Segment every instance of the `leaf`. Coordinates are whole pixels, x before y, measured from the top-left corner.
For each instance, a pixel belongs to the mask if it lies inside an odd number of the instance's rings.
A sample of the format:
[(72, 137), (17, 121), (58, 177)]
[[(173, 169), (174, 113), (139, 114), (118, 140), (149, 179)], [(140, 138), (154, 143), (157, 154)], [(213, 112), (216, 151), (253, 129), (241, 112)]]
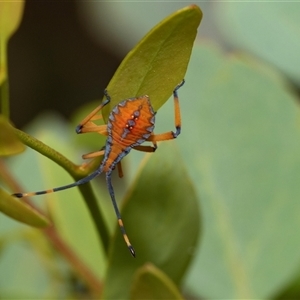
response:
[(24, 5), (24, 1), (20, 0), (15, 2), (1, 1), (0, 4), (0, 87), (7, 76), (7, 64), (6, 60), (7, 42), (10, 37), (18, 27), (22, 17)]
[(170, 96), (176, 85), (180, 83), (184, 77), (186, 72), (192, 48), (202, 16), (202, 12), (197, 5), (190, 5), (172, 14), (157, 25), (131, 50), (122, 62), (109, 84), (107, 88), (108, 92), (112, 99), (109, 105), (104, 108), (103, 113), (104, 120), (107, 121), (108, 116), (113, 107), (122, 100), (136, 96), (149, 95), (154, 109), (157, 110)]
[(31, 226), (38, 227), (48, 227), (49, 223), (45, 216), (42, 215), (37, 211), (25, 203), (3, 191), (4, 190), (0, 189), (0, 211), (10, 217), (16, 220)]
[(297, 273), (295, 278), (287, 287), (274, 297), (274, 299), (278, 300), (293, 299), (299, 299), (300, 293), (300, 277), (299, 270), (297, 270)]
[(177, 286), (181, 281), (191, 260), (198, 238), (200, 225), (199, 220), (199, 215), (196, 197), (193, 186), (185, 169), (174, 141), (165, 144), (161, 144), (155, 153), (147, 156), (133, 185), (127, 194), (122, 213), (126, 229), (130, 239), (136, 251), (136, 258), (132, 259), (117, 226), (112, 242), (109, 263), (103, 295), (103, 299), (129, 298), (129, 290), (135, 271), (147, 262), (153, 263), (165, 273)]
[(24, 5), (24, 0), (12, 2), (10, 1), (0, 1), (0, 113), (4, 114), (5, 116), (9, 116), (9, 100), (8, 91), (7, 68), (7, 42), (10, 37), (18, 27), (22, 17)]
[[(300, 177), (300, 136), (298, 99), (287, 89), (286, 82), (272, 69), (265, 66), (237, 56), (227, 56), (215, 47), (195, 45), (186, 81), (189, 88), (181, 89), (181, 98), (191, 99), (188, 105), (182, 105), (182, 133), (178, 141), (183, 157), (200, 196), (203, 212), (203, 239), (187, 281), (190, 289), (200, 297), (208, 298), (245, 299), (271, 298), (289, 282), (299, 269), (300, 253), (300, 237), (297, 233), (300, 229), (299, 211)], [(173, 116), (168, 117), (164, 116), (164, 122), (169, 122)]]
[(17, 137), (16, 137), (12, 127), (4, 116), (0, 115), (0, 156), (8, 156), (12, 155), (17, 154), (24, 151), (25, 150), (25, 146), (21, 143)]
[(20, 0), (21, 1), (12, 2), (8, 2), (4, 1), (0, 2), (0, 33), (1, 41), (3, 41), (3, 39), (7, 40), (14, 32), (18, 27), (21, 21), (22, 16), (24, 7), (24, 1)]
[(254, 2), (252, 1), (239, 3), (229, 1), (216, 3), (215, 8), (215, 16), (216, 24), (224, 39), (233, 46), (250, 52), (272, 64), (284, 72), (295, 82), (300, 85), (300, 71), (298, 65), (300, 58), (300, 19), (299, 21), (300, 8), (299, 3), (293, 2), (278, 1), (264, 2)]
[(3, 88), (3, 86), (7, 75), (7, 71), (6, 68), (0, 66), (0, 92)]
[(166, 274), (151, 264), (147, 264), (142, 267), (136, 271), (135, 277), (132, 286), (130, 299), (136, 300), (149, 299), (164, 300), (168, 299), (179, 300), (183, 300), (183, 298), (175, 285)]

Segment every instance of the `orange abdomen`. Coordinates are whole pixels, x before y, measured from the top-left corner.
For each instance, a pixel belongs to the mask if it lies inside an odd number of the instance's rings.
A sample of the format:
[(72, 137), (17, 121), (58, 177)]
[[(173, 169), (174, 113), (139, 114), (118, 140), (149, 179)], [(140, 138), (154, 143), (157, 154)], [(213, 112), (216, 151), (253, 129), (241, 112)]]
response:
[(148, 96), (137, 97), (124, 100), (114, 107), (110, 114), (107, 126), (108, 136), (105, 148), (104, 158), (102, 163), (104, 172), (111, 170), (123, 157), (127, 155), (132, 148), (141, 144), (149, 138), (154, 129), (155, 115)]

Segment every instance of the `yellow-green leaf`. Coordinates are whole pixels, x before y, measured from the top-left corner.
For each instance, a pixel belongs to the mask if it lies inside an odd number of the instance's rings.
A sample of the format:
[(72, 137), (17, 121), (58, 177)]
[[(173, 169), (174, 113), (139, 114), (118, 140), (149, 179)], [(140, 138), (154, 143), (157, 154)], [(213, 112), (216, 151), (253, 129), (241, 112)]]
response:
[(179, 286), (195, 250), (200, 228), (199, 213), (195, 191), (191, 181), (186, 171), (180, 155), (175, 146), (175, 141), (160, 144), (156, 152), (147, 156), (137, 177), (127, 195), (122, 212), (124, 223), (129, 237), (136, 251), (136, 259), (132, 258), (122, 238), (119, 228), (117, 226), (112, 242), (103, 298), (107, 299), (128, 298), (130, 287), (135, 271), (146, 263), (151, 262), (168, 275), (175, 284)]
[(131, 290), (131, 299), (134, 300), (152, 299), (159, 300), (164, 300), (168, 299), (177, 300), (184, 300), (175, 284), (172, 281), (166, 274), (152, 264), (147, 264), (142, 267), (136, 271)]
[(195, 5), (190, 5), (170, 15), (152, 29), (128, 54), (122, 62), (109, 84), (107, 88), (108, 92), (111, 97), (111, 103), (104, 108), (103, 113), (104, 119), (107, 120), (108, 115), (112, 108), (122, 100), (132, 97), (144, 95), (149, 95), (155, 111), (167, 101), (176, 85), (181, 82), (185, 75), (190, 57), (193, 45), (202, 16), (202, 13), (199, 7)]
[(213, 10), (212, 17), (216, 20), (215, 24), (222, 36), (222, 39), (233, 48), (237, 48), (249, 52), (275, 66), (283, 72), (299, 86), (300, 84), (300, 70), (299, 66), (300, 54), (300, 41), (299, 37), (300, 31), (300, 21), (299, 17), (300, 11), (300, 6), (298, 1), (244, 1), (239, 3), (232, 1), (218, 1)]
[(15, 135), (15, 134), (12, 127), (9, 123), (6, 118), (0, 115), (0, 156), (7, 156), (17, 154), (25, 150), (25, 147)]
[(24, 1), (21, 0), (17, 1), (0, 1), (0, 112), (9, 117), (9, 100), (8, 91), (7, 68), (7, 43), (9, 38), (14, 32), (18, 28), (23, 12), (24, 5)]
[(8, 39), (14, 32), (18, 27), (22, 17), (23, 13), (24, 5), (24, 1), (20, 0), (16, 1), (1, 1), (0, 4), (0, 34), (1, 40), (4, 39)]
[[(215, 47), (203, 45), (195, 45), (189, 70), (186, 78), (191, 88), (182, 90), (181, 96), (192, 100), (188, 105), (182, 105), (183, 132), (178, 141), (183, 157), (199, 193), (203, 210), (204, 232), (200, 248), (193, 263), (187, 283), (200, 298), (215, 299), (271, 299), (291, 281), (299, 269), (300, 225), (299, 213), (300, 209), (300, 155), (299, 99), (288, 88), (283, 78), (279, 79), (278, 73), (262, 63), (234, 55), (228, 56)], [(171, 122), (169, 117), (165, 122)]]
[(24, 1), (20, 0), (21, 1), (10, 2), (12, 1), (1, 1), (0, 4), (0, 87), (6, 76), (6, 64), (7, 66), (6, 59), (6, 48), (8, 39), (12, 35), (19, 25), (23, 12), (24, 5)]
[(0, 90), (1, 88), (1, 87), (4, 82), (5, 81), (7, 72), (5, 67), (3, 66), (1, 67), (0, 65)]

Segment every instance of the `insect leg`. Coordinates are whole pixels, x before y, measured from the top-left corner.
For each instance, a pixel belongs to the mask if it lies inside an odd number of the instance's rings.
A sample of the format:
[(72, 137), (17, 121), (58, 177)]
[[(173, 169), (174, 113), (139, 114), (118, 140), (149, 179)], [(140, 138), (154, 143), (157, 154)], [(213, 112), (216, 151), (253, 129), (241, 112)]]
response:
[[(155, 152), (157, 148), (157, 144), (156, 141), (152, 141), (153, 146), (145, 145), (140, 145), (133, 147), (133, 149), (144, 152)], [(150, 134), (153, 135), (153, 134), (154, 133)]]
[(116, 215), (118, 220), (118, 224), (122, 233), (124, 240), (132, 256), (135, 257), (135, 251), (133, 247), (130, 242), (125, 230), (121, 216), (115, 198), (113, 187), (111, 181), (111, 172), (107, 172), (106, 175), (106, 179), (108, 188), (111, 198)]
[(94, 123), (90, 121), (81, 127), (79, 132), (76, 133), (81, 133), (96, 132), (102, 135), (108, 135), (107, 130), (107, 125), (97, 125)]
[(183, 79), (182, 82), (176, 86), (173, 92), (174, 105), (175, 125), (176, 131), (174, 132), (172, 131), (164, 133), (152, 135), (146, 140), (154, 142), (168, 140), (176, 138), (180, 133), (181, 131), (181, 118), (178, 93), (178, 90), (185, 82)]
[(141, 145), (133, 147), (133, 149), (144, 152), (155, 152), (157, 148), (157, 147), (156, 143), (153, 143), (153, 146), (143, 145)]
[(82, 129), (90, 120), (94, 118), (95, 120), (95, 115), (106, 105), (110, 102), (110, 97), (105, 89), (104, 94), (106, 98), (106, 99), (87, 116), (82, 120), (76, 128), (76, 132), (78, 133), (82, 133)]
[(100, 169), (98, 169), (86, 177), (83, 178), (73, 183), (59, 187), (58, 187), (51, 189), (40, 191), (35, 192), (19, 193), (15, 193), (11, 195), (19, 198), (32, 196), (46, 194), (64, 190), (71, 188), (87, 183), (97, 176), (102, 173), (102, 168)]
[(123, 176), (123, 171), (122, 166), (120, 161), (119, 163), (117, 163), (118, 174), (121, 179)]
[(105, 151), (106, 150), (101, 150), (93, 152), (92, 152), (82, 155), (82, 158), (85, 159), (94, 158), (99, 156), (103, 156)]

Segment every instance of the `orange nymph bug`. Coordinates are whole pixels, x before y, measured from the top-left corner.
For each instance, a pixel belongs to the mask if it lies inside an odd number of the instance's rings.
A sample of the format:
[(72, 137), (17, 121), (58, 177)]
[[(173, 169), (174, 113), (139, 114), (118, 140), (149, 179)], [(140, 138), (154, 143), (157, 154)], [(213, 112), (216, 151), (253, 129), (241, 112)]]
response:
[[(179, 102), (177, 90), (184, 84), (184, 80), (176, 86), (173, 92), (175, 116), (175, 122), (176, 132), (171, 131), (160, 134), (153, 134), (155, 122), (155, 113), (151, 105), (148, 95), (134, 98), (125, 99), (115, 106), (109, 115), (107, 125), (97, 125), (91, 121), (102, 118), (97, 113), (106, 105), (110, 102), (110, 97), (106, 89), (104, 93), (106, 100), (90, 113), (76, 128), (77, 133), (95, 132), (107, 136), (106, 144), (102, 150), (83, 155), (83, 158), (90, 158), (103, 155), (103, 159), (99, 167), (92, 173), (88, 176), (70, 184), (43, 191), (24, 193), (15, 193), (14, 196), (19, 198), (50, 193), (67, 189), (87, 183), (97, 176), (104, 172), (106, 173), (106, 180), (108, 189), (112, 202), (124, 240), (132, 255), (135, 257), (135, 251), (128, 238), (123, 223), (115, 198), (113, 187), (111, 181), (111, 174), (117, 165), (120, 177), (122, 176), (121, 161), (132, 149), (147, 152), (154, 152), (157, 148), (157, 142), (176, 138), (180, 134), (181, 128), (181, 122)], [(151, 141), (154, 146), (140, 145), (145, 141)]]

